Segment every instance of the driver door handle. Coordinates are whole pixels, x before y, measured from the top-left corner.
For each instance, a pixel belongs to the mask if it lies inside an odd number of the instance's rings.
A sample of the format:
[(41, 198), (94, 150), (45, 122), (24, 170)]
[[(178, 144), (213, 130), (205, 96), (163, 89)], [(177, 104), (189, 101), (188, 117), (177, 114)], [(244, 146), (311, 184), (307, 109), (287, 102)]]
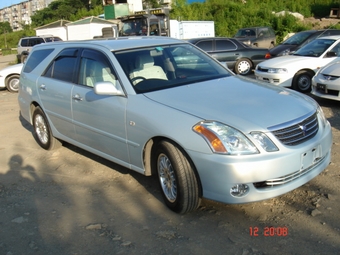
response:
[(73, 99), (77, 101), (81, 101), (84, 99), (78, 95), (80, 94), (75, 94), (77, 95), (73, 95), (72, 98)]

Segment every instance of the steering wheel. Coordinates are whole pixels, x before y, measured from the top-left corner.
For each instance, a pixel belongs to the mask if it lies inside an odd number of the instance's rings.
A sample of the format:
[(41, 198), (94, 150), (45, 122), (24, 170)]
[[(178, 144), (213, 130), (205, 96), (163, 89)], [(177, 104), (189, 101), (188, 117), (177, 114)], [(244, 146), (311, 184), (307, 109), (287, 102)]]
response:
[(138, 76), (131, 78), (131, 82), (134, 82), (138, 80), (142, 80), (138, 82), (140, 82), (146, 80), (146, 78), (141, 76)]

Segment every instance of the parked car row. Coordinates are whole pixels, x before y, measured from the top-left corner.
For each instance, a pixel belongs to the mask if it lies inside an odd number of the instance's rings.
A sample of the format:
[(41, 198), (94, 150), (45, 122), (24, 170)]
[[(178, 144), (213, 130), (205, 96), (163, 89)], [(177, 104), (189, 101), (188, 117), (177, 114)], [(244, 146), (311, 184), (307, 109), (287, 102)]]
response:
[(62, 41), (61, 37), (57, 37), (52, 35), (47, 35), (43, 36), (36, 36), (24, 37), (19, 40), (17, 47), (17, 57), (18, 63), (23, 63), (26, 61), (27, 57), (33, 46), (43, 43), (47, 43), (51, 42)]
[(308, 182), (319, 174), (329, 165), (332, 145), (331, 127), (318, 104), (308, 96), (277, 86), (271, 86), (234, 74), (211, 56), (190, 43), (172, 38), (158, 37), (140, 37), (108, 40), (78, 41), (38, 45), (33, 48), (28, 57), (20, 76), (18, 100), (22, 117), (32, 124), (34, 136), (41, 147), (47, 150), (55, 149), (64, 141), (84, 149), (147, 176), (156, 175), (165, 204), (172, 210), (179, 213), (186, 213), (198, 208), (202, 197), (226, 203), (247, 203), (272, 198), (291, 191)]
[(262, 48), (254, 48), (244, 44), (236, 39), (230, 38), (215, 37), (213, 38), (198, 38), (186, 40), (195, 45), (203, 50), (225, 65), (231, 70), (232, 70), (237, 74), (246, 75), (250, 74), (257, 64), (271, 57), (268, 49)]
[(13, 92), (18, 92), (19, 88), (19, 81), (20, 75), (23, 65), (21, 62), (20, 64), (12, 65), (2, 69), (1, 71), (0, 69), (0, 88), (7, 88), (8, 91)]
[(322, 37), (314, 40), (308, 44), (296, 51), (294, 54), (275, 58), (259, 63), (256, 68), (255, 73), (256, 79), (280, 86), (285, 87), (291, 87), (296, 90), (301, 92), (306, 93), (311, 91), (311, 81), (317, 70), (331, 62), (340, 56), (340, 36), (330, 36), (328, 37)]

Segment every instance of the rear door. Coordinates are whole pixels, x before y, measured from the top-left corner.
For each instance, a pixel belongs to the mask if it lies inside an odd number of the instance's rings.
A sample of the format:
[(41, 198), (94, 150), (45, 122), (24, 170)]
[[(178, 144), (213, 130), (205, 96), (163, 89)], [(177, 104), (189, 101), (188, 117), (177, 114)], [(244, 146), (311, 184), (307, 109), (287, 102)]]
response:
[(226, 66), (232, 70), (234, 69), (235, 63), (240, 56), (240, 53), (236, 50), (238, 50), (237, 45), (232, 42), (231, 40), (227, 39), (216, 39), (215, 42), (215, 47), (214, 51), (211, 55), (221, 62), (221, 63), (226, 64)]
[[(70, 96), (74, 85), (77, 61), (77, 56), (80, 50), (76, 48), (68, 48), (70, 49), (65, 49), (59, 53), (57, 57), (52, 61), (44, 73), (37, 81), (37, 87), (39, 95), (41, 99), (43, 109), (53, 125), (59, 133), (71, 139), (75, 139), (75, 133), (72, 119), (71, 102)], [(60, 138), (60, 135), (56, 136)]]

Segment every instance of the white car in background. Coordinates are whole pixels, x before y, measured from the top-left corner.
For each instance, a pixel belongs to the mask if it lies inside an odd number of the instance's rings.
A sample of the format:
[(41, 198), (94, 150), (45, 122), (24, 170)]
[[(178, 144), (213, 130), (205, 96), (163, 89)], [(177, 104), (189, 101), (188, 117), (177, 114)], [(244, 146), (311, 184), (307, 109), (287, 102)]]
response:
[(339, 61), (332, 63), (320, 69), (313, 78), (312, 81), (312, 94), (318, 97), (330, 99), (340, 101), (340, 61)]
[(20, 74), (23, 66), (22, 62), (21, 64), (12, 65), (4, 68), (5, 69), (0, 70), (0, 89), (2, 88), (6, 88), (11, 92), (18, 92), (19, 86), (19, 82)]
[(301, 48), (293, 54), (291, 55), (279, 57), (264, 61), (257, 65), (255, 72), (256, 79), (259, 80), (283, 87), (291, 87), (300, 92), (307, 93), (311, 91), (311, 81), (317, 70), (335, 60), (340, 54), (340, 36), (330, 36), (326, 37), (322, 37), (313, 41)]

